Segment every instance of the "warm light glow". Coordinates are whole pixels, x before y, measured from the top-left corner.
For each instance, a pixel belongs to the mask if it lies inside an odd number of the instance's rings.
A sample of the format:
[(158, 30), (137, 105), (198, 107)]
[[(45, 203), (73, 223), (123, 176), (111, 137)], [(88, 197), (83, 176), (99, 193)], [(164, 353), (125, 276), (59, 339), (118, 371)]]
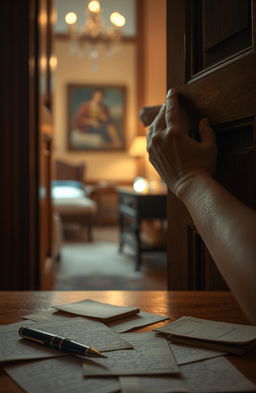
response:
[(135, 191), (140, 193), (144, 193), (148, 191), (149, 187), (148, 181), (142, 177), (138, 177), (134, 180), (133, 187)]
[(77, 20), (77, 16), (74, 12), (70, 12), (66, 14), (65, 18), (65, 22), (70, 25), (75, 24)]
[(96, 0), (93, 0), (89, 2), (88, 7), (89, 11), (93, 13), (99, 13), (101, 9), (100, 2)]
[(144, 136), (138, 136), (134, 138), (134, 139), (129, 150), (129, 155), (133, 156), (134, 157), (141, 157), (145, 156), (146, 152), (146, 137)]
[(58, 61), (57, 57), (55, 56), (57, 55), (52, 55), (50, 58), (49, 62), (51, 70), (54, 71), (57, 69)]
[(121, 14), (118, 12), (113, 12), (110, 17), (110, 19), (111, 23), (118, 27), (123, 27), (125, 25), (126, 21), (125, 17)]

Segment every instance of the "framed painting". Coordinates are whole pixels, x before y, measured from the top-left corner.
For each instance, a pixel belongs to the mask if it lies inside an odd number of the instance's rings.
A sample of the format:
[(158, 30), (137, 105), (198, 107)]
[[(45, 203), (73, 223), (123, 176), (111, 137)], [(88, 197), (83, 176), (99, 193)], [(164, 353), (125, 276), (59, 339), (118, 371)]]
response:
[(67, 122), (68, 126), (67, 138), (68, 142), (68, 149), (78, 151), (98, 151), (96, 150), (106, 151), (125, 150), (125, 144), (126, 87), (123, 86), (95, 85), (68, 85), (68, 108), (67, 112), (68, 116)]

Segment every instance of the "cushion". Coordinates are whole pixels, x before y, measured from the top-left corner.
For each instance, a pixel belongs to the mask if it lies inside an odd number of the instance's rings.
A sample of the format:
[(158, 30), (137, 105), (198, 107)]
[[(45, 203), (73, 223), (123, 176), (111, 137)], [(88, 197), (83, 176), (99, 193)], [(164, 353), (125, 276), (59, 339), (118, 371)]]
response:
[(96, 203), (92, 200), (86, 197), (73, 197), (69, 198), (53, 198), (53, 203), (56, 211), (57, 211), (61, 214), (90, 214), (92, 215), (96, 213)]

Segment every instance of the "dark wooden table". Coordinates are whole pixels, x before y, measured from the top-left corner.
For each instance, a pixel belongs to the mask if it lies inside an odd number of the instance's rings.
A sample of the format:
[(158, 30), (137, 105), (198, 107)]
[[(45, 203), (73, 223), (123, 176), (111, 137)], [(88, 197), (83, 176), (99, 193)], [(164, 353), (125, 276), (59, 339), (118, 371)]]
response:
[[(140, 235), (141, 231), (141, 222), (144, 220), (155, 219), (162, 220), (166, 219), (167, 212), (166, 199), (166, 190), (143, 193), (136, 193), (132, 187), (119, 187), (117, 190), (119, 197), (118, 211), (119, 223), (119, 251), (121, 252), (125, 242), (135, 249), (135, 257), (136, 259), (135, 264), (136, 270), (140, 270), (141, 260), (141, 254), (144, 252), (148, 252), (165, 251), (166, 245), (149, 247), (142, 244)], [(128, 235), (132, 233), (132, 237)]]
[[(1, 306), (0, 323), (5, 324), (15, 322), (20, 320), (24, 314), (32, 313), (46, 308), (56, 304), (78, 301), (87, 298), (108, 303), (119, 305), (138, 306), (143, 310), (149, 312), (167, 315), (173, 320), (185, 315), (229, 322), (248, 324), (249, 322), (240, 310), (232, 295), (228, 292), (192, 292), (146, 291), (58, 291), (40, 291), (32, 292), (0, 292), (0, 302)], [(248, 378), (256, 384), (256, 349), (243, 356), (228, 356), (229, 360)], [(21, 389), (0, 369), (0, 393), (21, 393)], [(152, 325), (145, 328), (140, 329), (140, 331), (149, 331), (153, 329)], [(153, 325), (154, 327), (162, 325), (167, 322), (164, 322)]]

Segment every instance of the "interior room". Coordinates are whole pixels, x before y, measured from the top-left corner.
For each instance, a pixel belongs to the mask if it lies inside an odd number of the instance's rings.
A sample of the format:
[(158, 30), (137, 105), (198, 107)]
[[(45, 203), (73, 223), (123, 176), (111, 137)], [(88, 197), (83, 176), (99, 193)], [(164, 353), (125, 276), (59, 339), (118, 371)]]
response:
[(1, 2), (1, 100), (0, 187), (1, 192), (0, 249), (0, 393), (164, 393), (177, 392), (196, 393), (243, 393), (256, 391), (256, 241), (256, 113), (256, 0), (10, 0)]
[[(157, 2), (149, 1), (142, 5), (136, 0), (89, 2), (82, 0), (69, 1), (56, 0), (53, 6), (52, 59), (54, 71), (52, 78), (52, 119), (53, 123), (52, 146), (52, 200), (54, 220), (55, 241), (53, 245), (55, 256), (51, 285), (56, 289), (64, 290), (101, 289), (165, 289), (167, 284), (166, 277), (166, 187), (148, 160), (146, 149), (146, 129), (138, 118), (141, 107), (155, 105), (164, 101), (166, 80), (166, 27), (165, 23), (166, 5), (164, 0)], [(143, 203), (150, 198), (148, 211), (143, 213), (141, 208), (128, 215), (127, 209), (132, 208), (131, 203)], [(108, 116), (105, 123), (91, 114), (98, 101), (102, 112), (99, 116)], [(110, 21), (118, 13), (117, 26)], [(157, 60), (151, 61), (157, 50)], [(155, 204), (155, 218), (151, 210)], [(153, 35), (151, 25), (155, 25)], [(157, 77), (161, 70), (161, 78)]]

